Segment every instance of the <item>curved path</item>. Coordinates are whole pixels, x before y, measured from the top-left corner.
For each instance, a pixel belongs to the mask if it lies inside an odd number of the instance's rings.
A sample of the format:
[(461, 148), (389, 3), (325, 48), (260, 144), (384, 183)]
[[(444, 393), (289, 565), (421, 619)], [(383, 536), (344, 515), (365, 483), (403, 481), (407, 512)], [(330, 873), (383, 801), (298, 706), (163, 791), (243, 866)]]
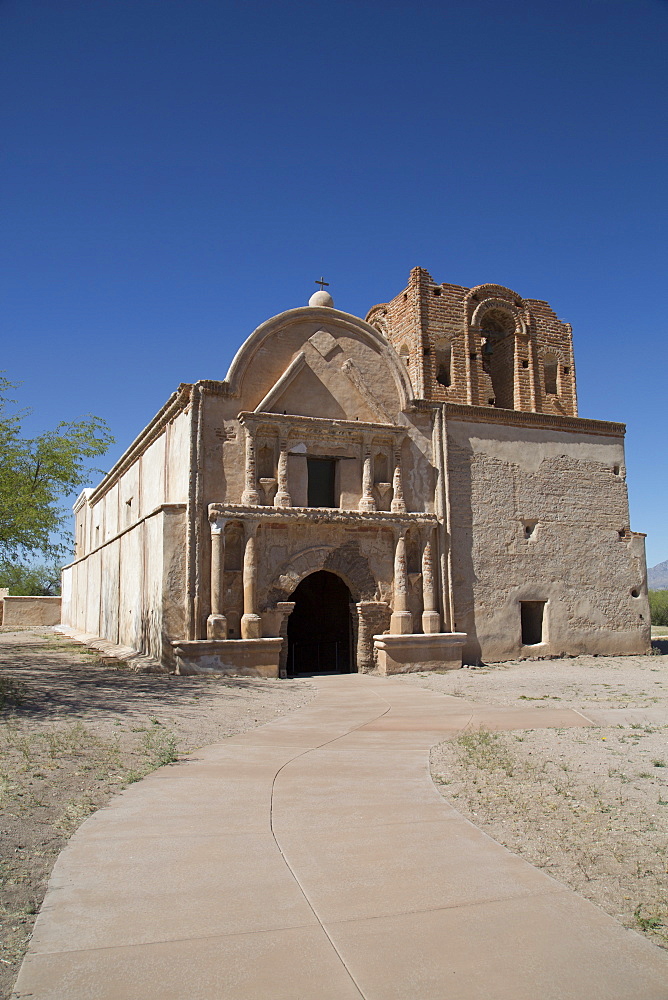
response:
[(199, 751), (186, 762), (167, 767), (127, 790), (84, 823), (58, 860), (14, 994), (36, 1000), (438, 1000), (668, 1000), (668, 955), (484, 835), (441, 798), (428, 773), (428, 748), (467, 726), (512, 729), (591, 724), (575, 711), (477, 705), (378, 677), (346, 675), (318, 679), (319, 697), (307, 707), (260, 728)]

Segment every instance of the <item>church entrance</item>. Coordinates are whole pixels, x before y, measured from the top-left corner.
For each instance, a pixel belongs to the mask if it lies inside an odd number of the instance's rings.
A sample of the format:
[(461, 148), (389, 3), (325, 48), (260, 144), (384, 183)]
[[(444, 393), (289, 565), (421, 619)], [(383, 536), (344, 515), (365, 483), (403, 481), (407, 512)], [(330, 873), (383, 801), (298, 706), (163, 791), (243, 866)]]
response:
[(352, 635), (350, 605), (351, 596), (348, 588), (339, 576), (326, 571), (319, 571), (307, 576), (296, 588), (290, 599), (296, 604), (288, 620), (288, 659), (287, 664), (288, 676), (324, 673), (349, 673), (352, 668)]

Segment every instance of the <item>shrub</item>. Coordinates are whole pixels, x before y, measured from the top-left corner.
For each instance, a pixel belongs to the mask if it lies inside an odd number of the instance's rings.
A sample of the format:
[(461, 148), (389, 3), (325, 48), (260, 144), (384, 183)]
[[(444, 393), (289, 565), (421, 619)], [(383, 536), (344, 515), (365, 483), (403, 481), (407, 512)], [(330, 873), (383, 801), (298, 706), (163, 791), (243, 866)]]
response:
[(651, 621), (653, 625), (668, 626), (668, 590), (649, 590), (649, 598)]

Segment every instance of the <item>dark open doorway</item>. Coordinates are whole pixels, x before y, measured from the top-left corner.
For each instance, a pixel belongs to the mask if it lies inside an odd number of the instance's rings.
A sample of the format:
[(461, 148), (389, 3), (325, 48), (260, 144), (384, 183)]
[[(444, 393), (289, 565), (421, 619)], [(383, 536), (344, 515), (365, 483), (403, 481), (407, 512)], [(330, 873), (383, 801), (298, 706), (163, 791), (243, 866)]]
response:
[(339, 577), (327, 571), (320, 571), (307, 576), (297, 587), (291, 597), (295, 607), (288, 620), (288, 658), (287, 667), (289, 676), (320, 673), (348, 673), (352, 669), (352, 639), (349, 589)]

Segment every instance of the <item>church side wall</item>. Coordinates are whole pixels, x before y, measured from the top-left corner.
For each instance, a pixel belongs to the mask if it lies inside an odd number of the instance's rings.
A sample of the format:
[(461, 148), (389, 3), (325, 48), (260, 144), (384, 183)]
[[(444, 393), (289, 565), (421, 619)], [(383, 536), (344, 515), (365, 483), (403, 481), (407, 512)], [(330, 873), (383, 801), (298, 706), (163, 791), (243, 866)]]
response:
[(142, 517), (149, 513), (165, 501), (166, 493), (165, 484), (166, 462), (166, 435), (163, 434), (149, 446), (140, 459), (141, 485), (139, 501), (138, 517)]
[(190, 427), (189, 411), (179, 413), (145, 449), (97, 499), (94, 490), (77, 506), (77, 560), (63, 570), (63, 623), (85, 633), (102, 637), (113, 643), (147, 653), (164, 662), (171, 662), (170, 639), (183, 638), (185, 625), (185, 511), (188, 495)]
[[(649, 618), (643, 536), (630, 532), (622, 437), (463, 421), (447, 420), (455, 629), (468, 632), (465, 660), (499, 660), (524, 656), (643, 653), (649, 648)], [(540, 643), (523, 641), (522, 602), (544, 602)]]
[(143, 521), (121, 536), (117, 543), (120, 547), (119, 624), (119, 643), (135, 649), (145, 649), (142, 631), (142, 619), (146, 610), (143, 599), (145, 568), (144, 561), (145, 539), (145, 525)]
[(63, 623), (88, 634), (102, 637), (113, 643), (147, 653), (163, 662), (169, 663), (171, 658), (170, 640), (182, 638), (185, 621), (184, 541), (185, 537), (185, 505), (172, 505), (153, 512), (125, 531), (63, 570)]
[(184, 410), (177, 415), (167, 428), (168, 442), (166, 448), (166, 476), (164, 502), (171, 504), (183, 503), (187, 502), (190, 470), (190, 437), (191, 419), (189, 410)]

